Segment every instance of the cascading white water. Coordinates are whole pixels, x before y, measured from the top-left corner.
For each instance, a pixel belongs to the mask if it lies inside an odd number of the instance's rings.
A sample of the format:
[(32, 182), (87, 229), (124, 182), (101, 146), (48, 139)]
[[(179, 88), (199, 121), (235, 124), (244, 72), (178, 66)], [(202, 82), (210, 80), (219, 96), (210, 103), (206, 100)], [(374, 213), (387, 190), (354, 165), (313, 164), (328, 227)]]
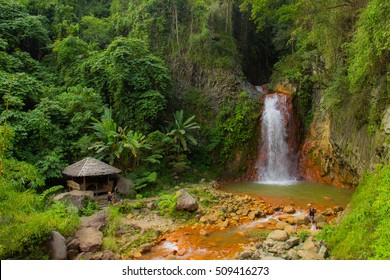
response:
[(290, 174), (291, 160), (289, 155), (290, 149), (288, 142), (287, 124), (290, 117), (286, 102), (286, 96), (279, 94), (271, 94), (266, 96), (265, 100), (261, 126), (262, 138), (260, 152), (264, 155), (257, 161), (257, 172), (258, 178), (262, 183), (277, 184), (290, 184), (296, 180), (292, 174)]

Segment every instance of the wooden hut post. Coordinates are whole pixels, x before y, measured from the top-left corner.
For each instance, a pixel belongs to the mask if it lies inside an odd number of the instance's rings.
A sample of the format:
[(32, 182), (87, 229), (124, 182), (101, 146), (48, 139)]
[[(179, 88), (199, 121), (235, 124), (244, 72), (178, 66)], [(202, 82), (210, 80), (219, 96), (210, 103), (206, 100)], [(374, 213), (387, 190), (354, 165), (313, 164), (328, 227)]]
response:
[(87, 177), (83, 176), (83, 191), (86, 191), (86, 178)]

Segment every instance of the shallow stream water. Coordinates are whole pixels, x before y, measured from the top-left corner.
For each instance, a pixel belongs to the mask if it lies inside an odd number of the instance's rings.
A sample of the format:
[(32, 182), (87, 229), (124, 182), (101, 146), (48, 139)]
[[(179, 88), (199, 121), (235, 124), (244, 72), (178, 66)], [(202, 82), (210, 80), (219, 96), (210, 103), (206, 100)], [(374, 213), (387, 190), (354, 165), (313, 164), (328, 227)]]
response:
[[(209, 226), (190, 226), (182, 228), (170, 234), (158, 244), (152, 248), (152, 251), (141, 258), (146, 259), (163, 259), (170, 255), (174, 255), (174, 259), (233, 259), (236, 254), (242, 250), (243, 246), (249, 246), (263, 230), (271, 229), (275, 223), (271, 223), (272, 219), (278, 221), (278, 217), (285, 214), (281, 212), (276, 212), (275, 214), (252, 221), (244, 221), (241, 225), (232, 227), (222, 230), (218, 228)], [(345, 208), (350, 200), (352, 194), (352, 190), (321, 184), (303, 181), (297, 181), (282, 185), (277, 185), (257, 183), (253, 182), (228, 184), (222, 187), (222, 190), (233, 193), (246, 194), (261, 197), (268, 205), (273, 203), (281, 205), (292, 204), (299, 211), (293, 215), (296, 215), (306, 210), (308, 203), (313, 203), (316, 208), (321, 210), (338, 205)], [(206, 230), (207, 236), (202, 235), (200, 230)]]
[(344, 209), (349, 202), (353, 193), (353, 190), (323, 184), (305, 181), (291, 181), (284, 184), (279, 183), (275, 184), (270, 183), (250, 182), (242, 182), (223, 185), (221, 189), (228, 192), (253, 195), (261, 197), (267, 202), (273, 202), (283, 204), (289, 203), (301, 208), (306, 208), (307, 204), (310, 203), (314, 204), (319, 209), (341, 205)]

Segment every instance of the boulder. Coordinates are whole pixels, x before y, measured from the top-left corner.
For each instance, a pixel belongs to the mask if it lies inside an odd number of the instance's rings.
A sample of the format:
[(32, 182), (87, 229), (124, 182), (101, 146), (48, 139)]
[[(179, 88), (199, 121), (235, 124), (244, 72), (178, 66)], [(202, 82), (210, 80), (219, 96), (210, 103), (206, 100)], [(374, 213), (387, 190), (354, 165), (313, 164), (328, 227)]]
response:
[(330, 225), (326, 222), (319, 222), (321, 223), (317, 223), (317, 228), (321, 229), (322, 228), (328, 225)]
[(310, 221), (307, 216), (308, 215), (303, 214), (305, 213), (301, 213), (296, 216), (295, 215), (297, 225), (301, 225), (303, 224), (307, 225), (311, 222)]
[(116, 183), (115, 192), (119, 194), (130, 195), (135, 195), (135, 191), (133, 187), (134, 185), (134, 183), (130, 180), (118, 174), (113, 174), (115, 175), (112, 175), (116, 181)]
[(324, 246), (322, 245), (318, 253), (319, 256), (325, 259), (326, 258), (328, 257), (328, 249)]
[(99, 230), (107, 225), (107, 212), (104, 210), (102, 211), (97, 212), (91, 216), (85, 217), (87, 216), (82, 217), (81, 220), (81, 226), (79, 227), (92, 227), (97, 229), (98, 230)]
[(280, 257), (276, 257), (270, 254), (266, 254), (262, 256), (261, 259), (262, 260), (284, 260), (284, 259)]
[(326, 216), (330, 216), (334, 215), (334, 212), (332, 208), (328, 208), (322, 212), (322, 215)]
[(144, 244), (140, 246), (140, 252), (143, 254), (147, 252), (150, 252), (152, 248), (151, 244), (147, 243), (145, 244)]
[(311, 251), (315, 253), (318, 253), (318, 248), (314, 242), (313, 241), (311, 237), (309, 238), (303, 243), (302, 250), (307, 251)]
[(79, 253), (79, 252), (80, 251), (76, 250), (70, 249), (72, 250), (68, 250), (67, 253), (67, 258), (68, 260), (72, 260), (76, 259), (76, 258)]
[(298, 256), (300, 256), (302, 260), (323, 260), (323, 258), (316, 253), (312, 251), (304, 250), (300, 250), (297, 252)]
[(286, 231), (282, 230), (275, 230), (268, 234), (267, 239), (271, 239), (275, 241), (284, 241), (288, 239), (288, 233)]
[(85, 227), (83, 228), (82, 228), (76, 232), (75, 237), (79, 239), (80, 243), (80, 250), (83, 252), (92, 252), (96, 251), (100, 249), (102, 245), (103, 233), (96, 229), (91, 227)]
[(77, 250), (78, 252), (80, 243), (79, 239), (75, 238), (72, 239), (68, 242), (66, 246), (67, 246), (67, 250), (69, 251), (70, 250)]
[(290, 235), (295, 234), (297, 230), (296, 227), (297, 226), (292, 225), (288, 225), (284, 228), (284, 232), (285, 231)]
[(178, 210), (182, 210), (190, 212), (194, 212), (194, 211), (198, 210), (198, 204), (195, 198), (190, 195), (186, 190), (182, 189), (183, 190), (178, 191), (178, 196), (176, 205), (176, 209)]
[(319, 215), (316, 215), (314, 219), (316, 223), (318, 223), (327, 222), (326, 218), (321, 214), (317, 214)]
[(237, 258), (238, 260), (242, 260), (249, 259), (252, 257), (253, 253), (252, 251), (246, 251), (239, 253), (239, 254)]
[(292, 214), (295, 213), (295, 210), (293, 206), (289, 205), (287, 207), (286, 205), (283, 209), (283, 212), (288, 214)]
[(276, 229), (284, 230), (286, 226), (290, 225), (289, 224), (285, 222), (278, 222), (276, 225)]
[(86, 191), (72, 190), (74, 191), (62, 193), (57, 195), (52, 199), (55, 201), (69, 201), (79, 209), (83, 208), (85, 201), (93, 198), (94, 194), (92, 191)]
[(334, 206), (333, 209), (334, 212), (336, 213), (340, 212), (344, 210), (343, 207), (338, 205), (339, 206)]
[(298, 260), (299, 258), (299, 256), (296, 250), (292, 249), (288, 251), (286, 257), (287, 259), (292, 260)]
[(300, 238), (298, 237), (290, 237), (285, 243), (285, 249), (289, 249), (299, 244), (300, 240)]
[(47, 244), (48, 249), (50, 258), (54, 260), (66, 260), (67, 258), (67, 248), (65, 243), (65, 239), (60, 233), (56, 231), (52, 231), (50, 234), (51, 237)]
[(285, 248), (285, 243), (283, 242), (276, 242), (276, 244), (267, 250), (269, 251), (269, 252), (277, 254), (281, 254)]
[(264, 214), (262, 210), (263, 209), (259, 209), (257, 210), (253, 210), (249, 212), (248, 217), (249, 218), (253, 220), (257, 217), (265, 216), (264, 215)]

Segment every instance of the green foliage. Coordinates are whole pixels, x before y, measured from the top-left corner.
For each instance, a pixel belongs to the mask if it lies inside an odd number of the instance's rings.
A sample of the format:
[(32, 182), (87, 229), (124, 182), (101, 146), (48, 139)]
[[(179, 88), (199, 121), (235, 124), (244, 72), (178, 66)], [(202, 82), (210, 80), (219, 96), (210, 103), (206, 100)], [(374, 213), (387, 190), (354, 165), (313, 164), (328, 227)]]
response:
[(79, 211), (79, 215), (82, 216), (90, 216), (94, 214), (99, 208), (98, 206), (98, 202), (96, 201), (86, 200), (84, 205), (83, 206)]
[[(127, 127), (123, 128), (118, 126), (112, 117), (112, 110), (107, 108), (106, 107), (100, 121), (93, 117), (94, 122), (91, 127), (95, 130), (95, 134), (97, 141), (89, 148), (96, 151), (97, 155), (102, 159), (108, 160), (110, 164), (114, 164), (126, 172), (136, 168), (142, 160), (151, 164), (158, 164), (161, 157), (158, 153), (149, 154), (145, 151), (151, 150), (151, 146), (147, 142), (144, 134), (130, 130), (127, 130)], [(154, 174), (150, 173), (143, 177), (143, 182), (140, 182), (139, 186), (146, 182), (152, 182), (156, 179)]]
[(7, 42), (7, 50), (11, 52), (19, 48), (23, 51), (29, 52), (35, 58), (42, 56), (42, 52), (41, 48), (45, 47), (50, 42), (49, 37), (48, 30), (45, 25), (45, 17), (41, 16), (34, 16), (27, 13), (21, 5), (14, 3), (6, 3), (2, 2), (0, 5), (0, 34)]
[(58, 191), (63, 189), (64, 187), (61, 185), (57, 185), (59, 186), (54, 186), (47, 189), (39, 195), (38, 199), (40, 200), (38, 201), (49, 203), (51, 199)]
[(351, 92), (356, 94), (368, 87), (375, 85), (383, 74), (388, 71), (390, 44), (390, 28), (388, 22), (384, 24), (383, 19), (386, 19), (390, 11), (390, 5), (387, 1), (373, 0), (368, 3), (367, 7), (363, 10), (357, 23), (358, 27), (357, 32), (349, 46), (350, 60), (349, 58), (348, 76)]
[(118, 37), (109, 45), (105, 51), (96, 53), (84, 62), (82, 67), (85, 82), (97, 89), (108, 98), (115, 114), (115, 118), (119, 125), (124, 126), (129, 126), (137, 130), (144, 131), (148, 131), (155, 126), (157, 117), (161, 115), (165, 106), (166, 98), (169, 94), (171, 84), (171, 80), (167, 69), (164, 65), (161, 59), (151, 54), (146, 45), (143, 41), (131, 38), (126, 38)]
[(49, 238), (49, 233), (55, 229), (65, 236), (69, 236), (75, 232), (79, 222), (77, 212), (68, 209), (64, 203), (49, 204), (43, 201), (41, 196), (36, 195), (33, 191), (17, 191), (11, 182), (5, 179), (0, 179), (0, 214), (1, 218), (0, 231), (0, 258), (36, 259), (47, 258), (44, 242)]
[(300, 239), (301, 244), (302, 243), (305, 242), (307, 238), (311, 235), (309, 231), (305, 230), (302, 230), (298, 232), (297, 235)]
[(172, 216), (176, 212), (177, 194), (175, 193), (171, 194), (164, 194), (160, 196), (159, 197), (156, 203), (159, 210), (162, 215), (168, 215)]
[(390, 222), (390, 191), (389, 187), (390, 183), (390, 165), (378, 166), (376, 170), (371, 174), (364, 176), (363, 182), (358, 186), (352, 198), (350, 205), (350, 210), (340, 223), (333, 228), (328, 229), (325, 235), (325, 239), (331, 250), (332, 256), (337, 259), (389, 259), (390, 246), (388, 241), (390, 237), (388, 229)]
[(132, 213), (134, 208), (132, 204), (130, 202), (126, 201), (124, 202), (118, 206), (118, 212), (123, 215), (126, 215)]
[[(221, 109), (217, 117), (217, 122), (212, 134), (212, 138), (209, 147), (211, 151), (218, 153), (218, 161), (225, 164), (230, 160), (234, 159), (237, 154), (245, 150), (249, 152), (246, 148), (248, 144), (251, 140), (256, 139), (257, 133), (257, 120), (260, 113), (255, 101), (249, 98), (246, 92), (242, 92), (238, 98), (233, 102), (226, 102), (224, 106)], [(240, 167), (245, 168), (245, 165)], [(236, 172), (240, 172), (237, 169)]]
[(174, 122), (169, 125), (167, 129), (167, 136), (172, 137), (173, 142), (176, 148), (177, 153), (190, 151), (188, 146), (187, 141), (194, 145), (197, 145), (197, 141), (191, 134), (192, 131), (201, 128), (193, 121), (195, 118), (195, 116), (192, 116), (187, 119), (184, 119), (184, 114), (183, 110), (174, 112)]

